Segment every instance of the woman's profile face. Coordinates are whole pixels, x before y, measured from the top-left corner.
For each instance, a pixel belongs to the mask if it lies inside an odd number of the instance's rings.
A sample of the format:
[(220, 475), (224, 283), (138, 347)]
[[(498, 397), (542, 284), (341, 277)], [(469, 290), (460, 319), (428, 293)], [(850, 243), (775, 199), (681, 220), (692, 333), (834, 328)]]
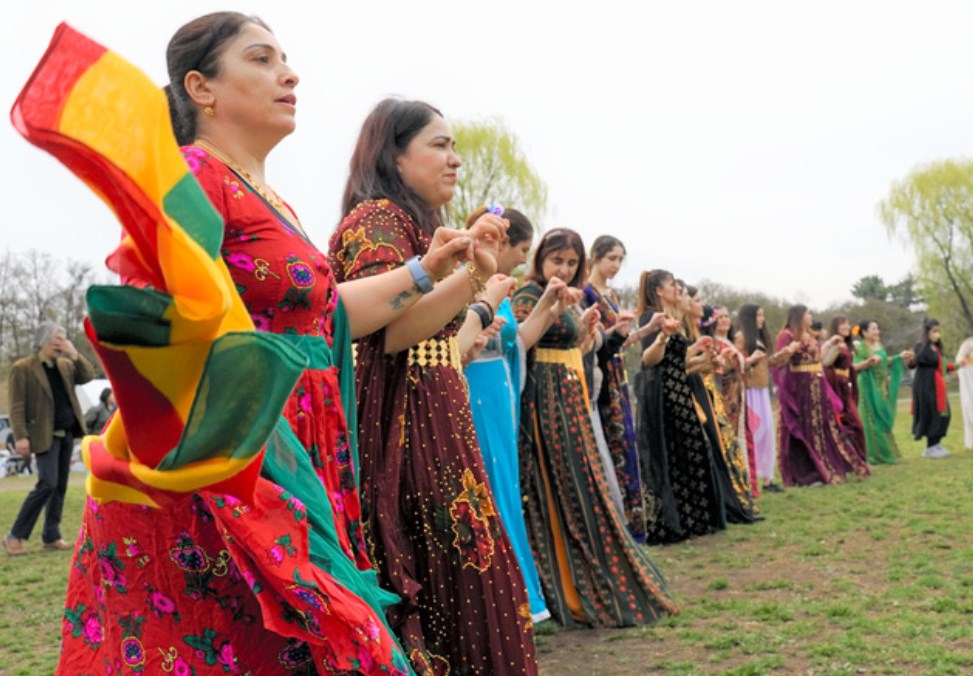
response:
[(527, 239), (510, 246), (509, 241), (502, 244), (496, 258), (497, 262), (497, 273), (508, 275), (512, 274), (515, 269), (527, 262), (529, 252), (532, 246), (532, 239)]
[(703, 315), (703, 304), (701, 294), (698, 293), (690, 298), (690, 312), (692, 317), (697, 320), (701, 319)]
[(851, 325), (848, 320), (844, 320), (839, 323), (837, 327), (837, 334), (845, 338), (849, 336), (851, 332)]
[(763, 308), (758, 308), (755, 315), (755, 320), (756, 326), (758, 330), (763, 328), (765, 324), (765, 314)]
[[(256, 23), (246, 23), (238, 35), (222, 47), (218, 76), (203, 81), (195, 91), (197, 102), (206, 101), (213, 111), (213, 116), (200, 114), (199, 118), (206, 127), (218, 125), (258, 137), (275, 136), (274, 142), (295, 130), (297, 97), (294, 92), (300, 78), (287, 63), (286, 55), (272, 33)], [(187, 77), (187, 84), (200, 73), (192, 70)]]
[(716, 329), (721, 336), (727, 334), (731, 325), (731, 319), (728, 311), (726, 307), (721, 307), (716, 310), (716, 320), (717, 318)]
[(455, 151), (455, 142), (449, 125), (443, 117), (433, 114), (430, 121), (410, 142), (403, 153), (396, 158), (396, 165), (403, 182), (421, 198), (429, 209), (438, 209), (450, 201), (454, 194), (458, 171), (461, 161)]
[(809, 333), (813, 322), (813, 316), (810, 311), (806, 311), (803, 316), (802, 325), (805, 333)]
[(571, 247), (568, 247), (549, 251), (542, 261), (541, 273), (545, 281), (557, 277), (569, 285), (577, 272), (580, 262), (580, 258), (576, 251)]
[(657, 298), (661, 301), (662, 306), (674, 307), (677, 303), (679, 298), (679, 288), (672, 277), (666, 277), (656, 291)]
[(612, 250), (594, 262), (594, 266), (604, 278), (606, 280), (610, 280), (616, 276), (624, 260), (625, 252), (621, 245), (616, 245)]

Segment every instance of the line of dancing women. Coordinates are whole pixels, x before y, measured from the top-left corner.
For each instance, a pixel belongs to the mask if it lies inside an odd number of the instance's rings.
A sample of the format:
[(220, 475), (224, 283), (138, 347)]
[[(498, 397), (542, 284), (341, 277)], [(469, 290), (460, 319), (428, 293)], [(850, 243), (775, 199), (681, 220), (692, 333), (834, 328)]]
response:
[[(297, 76), (269, 28), (258, 19), (229, 12), (203, 16), (177, 30), (167, 49), (169, 112), (183, 156), (223, 223), (221, 258), (256, 330), (281, 336), (308, 364), (285, 405), (251, 495), (226, 495), (213, 488), (191, 490), (148, 506), (122, 494), (88, 501), (68, 585), (61, 672), (236, 673), (535, 674), (533, 623), (549, 617), (564, 625), (619, 627), (651, 623), (678, 610), (644, 544), (666, 544), (759, 520), (759, 486), (774, 490), (776, 444), (785, 485), (833, 483), (896, 455), (887, 420), (902, 359), (926, 360), (924, 351), (888, 358), (874, 342), (851, 343), (832, 339), (823, 352), (810, 335), (810, 313), (797, 305), (775, 344), (757, 306), (740, 308), (740, 333), (734, 337), (727, 309), (703, 306), (698, 290), (661, 269), (642, 273), (636, 312), (622, 309), (610, 284), (626, 254), (615, 237), (600, 236), (588, 251), (573, 229), (550, 229), (537, 240), (528, 216), (512, 208), (482, 208), (457, 232), (441, 227), (461, 166), (449, 125), (439, 109), (422, 102), (386, 99), (368, 114), (353, 152), (338, 225), (324, 253), (311, 242), (295, 212), (267, 183), (264, 160), (295, 127)], [(643, 367), (633, 403), (622, 354), (635, 345)], [(144, 425), (124, 396), (138, 384), (116, 382), (122, 421)], [(139, 266), (113, 262), (133, 287), (152, 286)], [(779, 439), (775, 436), (768, 388), (771, 368), (780, 397)], [(934, 400), (927, 428), (934, 447), (942, 414)], [(512, 273), (535, 251), (519, 288)], [(860, 416), (856, 416), (853, 370), (859, 371)]]

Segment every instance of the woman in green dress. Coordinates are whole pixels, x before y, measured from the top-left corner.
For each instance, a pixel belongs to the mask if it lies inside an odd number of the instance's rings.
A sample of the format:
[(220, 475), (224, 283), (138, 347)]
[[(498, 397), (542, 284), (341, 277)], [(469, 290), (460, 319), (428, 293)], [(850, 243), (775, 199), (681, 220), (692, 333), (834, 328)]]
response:
[(859, 411), (864, 426), (868, 464), (889, 464), (897, 462), (901, 455), (892, 432), (895, 421), (897, 396), (904, 369), (904, 360), (912, 359), (912, 352), (907, 350), (890, 358), (880, 340), (881, 334), (878, 321), (866, 320), (859, 324), (861, 339), (855, 346), (854, 368), (858, 371), (859, 399)]

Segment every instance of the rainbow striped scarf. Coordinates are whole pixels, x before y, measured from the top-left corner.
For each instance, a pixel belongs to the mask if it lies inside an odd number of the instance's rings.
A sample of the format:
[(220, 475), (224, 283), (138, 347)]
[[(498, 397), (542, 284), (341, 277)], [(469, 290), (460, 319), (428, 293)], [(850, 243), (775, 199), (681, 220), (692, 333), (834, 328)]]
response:
[(247, 499), (259, 474), (263, 448), (306, 361), (301, 353), (273, 334), (256, 332), (219, 253), (224, 224), (186, 166), (172, 132), (165, 94), (134, 66), (62, 23), (47, 51), (13, 106), (12, 123), (27, 140), (56, 157), (103, 199), (120, 220), (125, 236), (108, 263), (129, 285), (92, 287), (87, 294), (89, 314), (85, 329), (113, 385), (118, 409), (101, 436), (88, 436), (82, 441), (89, 496), (100, 501), (118, 500), (158, 507), (179, 493), (206, 489)]

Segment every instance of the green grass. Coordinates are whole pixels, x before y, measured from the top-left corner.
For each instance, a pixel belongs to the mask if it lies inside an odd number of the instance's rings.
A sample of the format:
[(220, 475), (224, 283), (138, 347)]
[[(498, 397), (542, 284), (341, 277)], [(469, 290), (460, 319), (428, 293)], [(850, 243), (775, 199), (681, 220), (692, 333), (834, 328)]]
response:
[[(945, 443), (954, 456), (944, 460), (921, 459), (921, 444), (910, 439), (907, 403), (900, 411), (896, 432), (904, 457), (899, 465), (875, 467), (871, 479), (824, 488), (794, 489), (760, 498), (765, 521), (673, 546), (649, 549), (680, 605), (681, 613), (654, 626), (615, 630), (563, 630), (548, 621), (537, 628), (537, 645), (543, 675), (681, 674), (815, 674), (973, 674), (973, 510), (969, 509), (973, 480), (973, 454), (962, 450), (958, 402), (954, 402), (953, 428)], [(0, 555), (0, 658), (4, 673), (29, 675), (54, 673), (70, 553), (41, 552), (35, 538), (29, 556), (13, 558)], [(32, 481), (28, 478), (0, 480), (0, 528), (7, 529)], [(79, 525), (84, 493), (79, 476), (74, 476), (65, 507), (64, 533), (69, 541)]]
[[(973, 674), (973, 512), (969, 507), (973, 482), (973, 453), (963, 450), (959, 402), (954, 400), (952, 431), (943, 444), (954, 454), (945, 460), (921, 459), (922, 443), (911, 440), (908, 402), (901, 402), (895, 433), (904, 457), (899, 465), (874, 467), (870, 479), (823, 488), (791, 489), (780, 495), (768, 494), (759, 499), (766, 521), (750, 526), (732, 526), (727, 532), (649, 551), (655, 563), (663, 570), (682, 610), (679, 615), (651, 627), (613, 630), (546, 631), (538, 640), (546, 649), (541, 655), (542, 674), (816, 674)], [(599, 652), (608, 641), (628, 658), (624, 664)]]

